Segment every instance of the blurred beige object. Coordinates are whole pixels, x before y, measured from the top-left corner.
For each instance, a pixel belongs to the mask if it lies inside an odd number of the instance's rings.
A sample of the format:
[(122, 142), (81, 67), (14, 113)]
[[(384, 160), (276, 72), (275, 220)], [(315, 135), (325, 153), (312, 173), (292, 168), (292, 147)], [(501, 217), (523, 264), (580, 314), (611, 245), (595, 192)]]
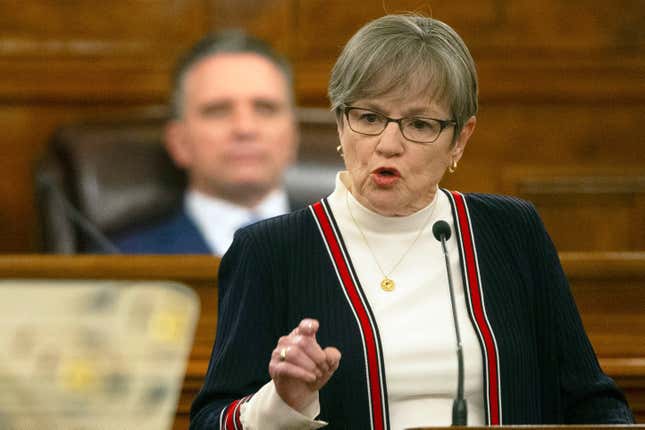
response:
[(0, 428), (101, 429), (171, 429), (199, 313), (199, 299), (192, 290), (178, 283), (165, 282), (0, 280)]

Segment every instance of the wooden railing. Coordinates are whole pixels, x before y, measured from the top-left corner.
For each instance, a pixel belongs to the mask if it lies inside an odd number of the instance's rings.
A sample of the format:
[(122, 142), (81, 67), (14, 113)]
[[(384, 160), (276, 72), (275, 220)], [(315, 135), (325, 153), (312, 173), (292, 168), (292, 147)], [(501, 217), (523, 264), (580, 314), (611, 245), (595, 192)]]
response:
[[(603, 368), (625, 392), (638, 421), (645, 422), (645, 252), (625, 253), (561, 253), (561, 260), (568, 277), (588, 334), (593, 344)], [(207, 368), (216, 329), (217, 307), (217, 271), (220, 260), (207, 256), (83, 256), (75, 257), (28, 255), (0, 257), (0, 278), (33, 279), (124, 279), (134, 280), (161, 279), (182, 282), (192, 287), (201, 299), (202, 311), (189, 361), (175, 421), (175, 429), (187, 429), (190, 404), (201, 385)]]

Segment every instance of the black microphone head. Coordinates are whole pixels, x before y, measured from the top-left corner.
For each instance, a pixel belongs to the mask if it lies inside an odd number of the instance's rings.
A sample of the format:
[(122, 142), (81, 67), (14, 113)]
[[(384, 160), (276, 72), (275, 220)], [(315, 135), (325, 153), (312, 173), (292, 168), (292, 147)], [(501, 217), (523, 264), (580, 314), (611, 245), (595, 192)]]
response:
[(432, 230), (435, 238), (440, 242), (444, 237), (447, 242), (451, 236), (451, 230), (449, 224), (443, 220), (439, 220), (433, 224)]

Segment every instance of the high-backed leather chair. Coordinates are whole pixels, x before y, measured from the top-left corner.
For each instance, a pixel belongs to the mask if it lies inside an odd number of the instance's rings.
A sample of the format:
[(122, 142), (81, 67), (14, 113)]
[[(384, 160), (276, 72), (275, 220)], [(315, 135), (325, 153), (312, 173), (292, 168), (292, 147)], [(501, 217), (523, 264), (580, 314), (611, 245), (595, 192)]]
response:
[[(93, 250), (117, 252), (105, 237), (141, 224), (150, 223), (180, 206), (186, 182), (185, 174), (174, 165), (167, 154), (162, 142), (163, 127), (166, 120), (165, 115), (157, 113), (134, 118), (113, 118), (80, 122), (60, 127), (53, 136), (45, 156), (38, 166), (36, 173), (36, 200), (38, 204), (43, 252), (72, 254)], [(298, 114), (301, 130), (301, 156), (298, 162), (286, 175), (286, 187), (291, 201), (301, 207), (327, 195), (333, 189), (334, 173), (343, 167), (335, 151), (337, 143), (335, 122), (331, 114), (321, 109), (299, 109)]]

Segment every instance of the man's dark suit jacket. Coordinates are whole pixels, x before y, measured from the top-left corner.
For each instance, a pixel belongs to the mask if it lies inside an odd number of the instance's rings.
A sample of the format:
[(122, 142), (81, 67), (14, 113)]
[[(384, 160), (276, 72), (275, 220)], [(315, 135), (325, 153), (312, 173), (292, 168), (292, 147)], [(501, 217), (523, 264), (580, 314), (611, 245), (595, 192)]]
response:
[(115, 236), (111, 239), (119, 251), (125, 254), (213, 254), (204, 237), (195, 224), (182, 208), (168, 217), (154, 224)]
[[(152, 224), (130, 230), (110, 237), (110, 239), (122, 254), (213, 254), (214, 252), (209, 246), (197, 226), (182, 207), (170, 215)], [(309, 203), (301, 201), (289, 195), (289, 206), (291, 210), (304, 207)]]

